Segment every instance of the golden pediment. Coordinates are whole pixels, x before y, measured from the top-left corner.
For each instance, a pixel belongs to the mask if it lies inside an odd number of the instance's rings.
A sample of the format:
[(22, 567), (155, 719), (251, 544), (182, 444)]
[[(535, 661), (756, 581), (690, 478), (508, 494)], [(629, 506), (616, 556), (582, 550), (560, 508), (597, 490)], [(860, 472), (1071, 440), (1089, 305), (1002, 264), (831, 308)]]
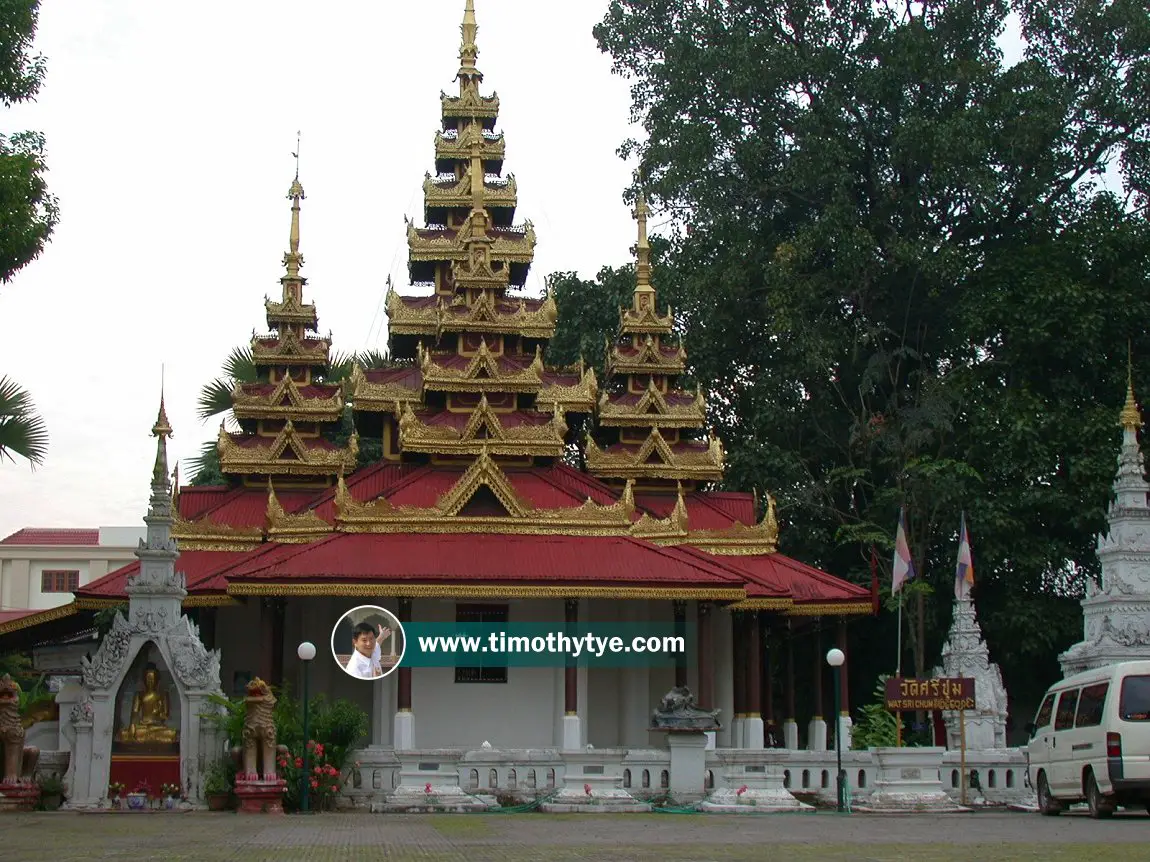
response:
[(333, 475), (342, 470), (355, 469), (358, 453), (358, 435), (353, 433), (346, 447), (340, 449), (312, 446), (299, 434), (289, 419), (276, 437), (247, 437), (244, 444), (237, 442), (221, 423), (217, 446), (222, 472), (236, 474), (283, 475)]
[(298, 384), (289, 376), (285, 376), (269, 394), (250, 393), (244, 389), (251, 384), (237, 383), (232, 393), (233, 413), (239, 419), (281, 418), (288, 416), (315, 421), (338, 421), (341, 417), (344, 405), (342, 395), (338, 388), (329, 398), (306, 398), (301, 393)]
[(706, 448), (693, 447), (676, 450), (671, 447), (656, 427), (636, 450), (602, 450), (588, 434), (585, 455), (588, 471), (594, 475), (615, 478), (652, 478), (682, 480), (717, 481), (721, 479), (724, 467), (724, 452), (721, 442), (712, 434)]
[(267, 508), (265, 518), (268, 539), (282, 543), (307, 543), (323, 537), (333, 531), (333, 526), (311, 511), (297, 514), (288, 514), (283, 508), (269, 480)]
[(614, 401), (608, 393), (603, 393), (599, 402), (599, 421), (604, 426), (649, 426), (675, 428), (688, 428), (701, 427), (705, 422), (705, 400), (700, 389), (696, 393), (695, 398), (688, 404), (670, 404), (664, 394), (650, 381), (647, 389), (634, 405)]
[(465, 367), (454, 367), (440, 364), (439, 358), (457, 354), (436, 354), (424, 348), (421, 342), (417, 351), (425, 387), (433, 390), (467, 392), (479, 390), (513, 392), (536, 392), (542, 384), (541, 375), (544, 369), (541, 351), (538, 347), (534, 358), (527, 366), (512, 370), (500, 367), (499, 356), (490, 350), (485, 339), (481, 339), (479, 347)]

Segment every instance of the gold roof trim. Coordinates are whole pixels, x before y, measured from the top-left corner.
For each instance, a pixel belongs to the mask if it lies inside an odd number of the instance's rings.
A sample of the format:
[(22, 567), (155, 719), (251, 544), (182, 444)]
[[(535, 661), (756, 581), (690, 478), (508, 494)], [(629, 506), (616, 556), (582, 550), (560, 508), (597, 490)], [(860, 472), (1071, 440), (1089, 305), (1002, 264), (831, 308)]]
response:
[[(631, 534), (638, 538), (641, 538), (661, 544), (666, 543), (659, 540), (671, 540), (685, 538), (688, 533), (688, 513), (684, 498), (682, 486), (678, 486), (675, 506), (669, 516), (663, 519), (655, 518), (645, 512), (640, 519), (631, 529)], [(632, 484), (633, 480), (628, 480), (628, 487)]]
[(461, 132), (453, 136), (446, 135), (441, 131), (437, 131), (435, 137), (435, 160), (468, 161), (472, 158), (473, 144), (477, 145), (479, 156), (483, 162), (497, 161), (501, 162), (505, 160), (506, 150), (506, 143), (502, 133), (484, 133), (479, 125), (470, 125)]
[[(489, 449), (484, 448), (458, 481), (430, 507), (395, 506), (384, 498), (365, 503), (356, 502), (340, 477), (335, 500), (338, 527), (341, 532), (360, 533), (418, 532), (435, 533), (482, 533), (576, 535), (626, 535), (631, 528), (635, 506), (630, 482), (619, 500), (607, 505), (597, 503), (589, 498), (580, 506), (556, 509), (538, 509), (518, 494), (510, 480), (491, 456)], [(506, 516), (464, 516), (459, 514), (480, 488), (486, 486), (506, 510)]]
[(265, 297), (265, 309), (269, 328), (288, 323), (301, 324), (313, 329), (318, 325), (317, 309), (313, 303), (301, 304), (295, 294), (284, 292), (288, 294), (283, 301), (277, 302)]
[(539, 410), (552, 410), (557, 406), (565, 411), (590, 412), (594, 409), (598, 387), (596, 374), (593, 368), (581, 367), (577, 370), (581, 377), (579, 383), (569, 386), (550, 384), (544, 384), (536, 396), (536, 405)]
[[(423, 189), (425, 200), (425, 207), (470, 208), (473, 204), (471, 170), (468, 166), (462, 177), (450, 183), (440, 182), (429, 174), (425, 175)], [(513, 174), (509, 174), (504, 181), (494, 183), (485, 179), (483, 185), (483, 201), (486, 206), (515, 207), (517, 203), (517, 185)]]
[(81, 609), (75, 600), (68, 604), (32, 613), (0, 624), (0, 635), (10, 634), (10, 633), (74, 615)]
[(442, 91), (440, 96), (442, 112), (442, 118), (447, 119), (467, 118), (472, 119), (497, 119), (499, 114), (500, 101), (496, 92), (486, 97), (479, 94), (477, 87), (465, 86), (460, 96), (451, 96)]
[(748, 526), (737, 521), (725, 529), (688, 532), (681, 540), (665, 542), (660, 544), (681, 544), (690, 546), (714, 555), (743, 556), (771, 554), (777, 552), (779, 531), (775, 509), (775, 499), (768, 494), (768, 508), (762, 520), (757, 524)]
[(608, 364), (610, 373), (661, 373), (666, 374), (681, 373), (685, 366), (686, 350), (680, 345), (673, 355), (669, 356), (663, 353), (651, 334), (647, 334), (636, 355), (632, 356), (621, 354), (619, 344), (612, 345), (609, 354)]
[(669, 307), (665, 316), (659, 316), (652, 305), (637, 311), (633, 308), (620, 308), (620, 323), (622, 332), (627, 335), (645, 333), (666, 335), (672, 333), (674, 320), (672, 311)]
[(408, 387), (395, 382), (377, 383), (369, 381), (362, 366), (356, 364), (346, 385), (348, 391), (357, 411), (386, 412), (396, 411), (399, 405), (410, 402), (420, 402), (422, 397), (421, 389)]
[(472, 413), (466, 426), (461, 430), (451, 426), (428, 426), (416, 415), (410, 403), (403, 406), (403, 412), (399, 422), (400, 442), (402, 447), (411, 451), (435, 454), (479, 454), (483, 447), (488, 447), (491, 454), (504, 456), (529, 455), (556, 457), (562, 453), (567, 427), (562, 412), (557, 408), (551, 420), (547, 424), (505, 428), (496, 412), (490, 408), (484, 395), (479, 405)]
[(795, 603), (787, 610), (786, 615), (791, 616), (831, 616), (870, 615), (874, 612), (871, 600), (867, 600), (827, 602)]
[(671, 405), (651, 380), (646, 391), (634, 406), (614, 402), (608, 393), (603, 393), (599, 402), (599, 423), (604, 426), (701, 427), (705, 422), (705, 400), (701, 391), (697, 391), (694, 401), (688, 404)]
[(389, 595), (416, 598), (594, 598), (721, 601), (738, 601), (747, 597), (743, 588), (600, 586), (542, 586), (490, 585), (470, 583), (459, 584), (373, 583), (277, 583), (229, 583), (228, 594), (238, 596), (332, 596), (375, 597)]
[(388, 317), (389, 332), (394, 335), (434, 335), (438, 333), (441, 300), (421, 307), (411, 307), (404, 302), (404, 297), (397, 292), (389, 281), (386, 299), (386, 309)]
[[(651, 478), (704, 481), (722, 479), (725, 455), (721, 441), (712, 434), (706, 449), (695, 449), (685, 452), (674, 452), (656, 426), (636, 452), (602, 450), (588, 434), (585, 454), (588, 471), (595, 475), (616, 478)], [(652, 454), (657, 454), (660, 461), (650, 461)]]
[(283, 543), (308, 543), (333, 532), (333, 526), (311, 511), (297, 514), (287, 514), (276, 496), (272, 483), (269, 479), (266, 517), (267, 533), (268, 539)]
[[(252, 446), (243, 446), (236, 442), (221, 423), (217, 446), (221, 470), (226, 473), (272, 475), (304, 475), (311, 476), (332, 475), (342, 470), (354, 470), (358, 456), (358, 435), (353, 433), (345, 449), (309, 448), (289, 419), (275, 438), (257, 438), (260, 442)], [(289, 448), (294, 457), (283, 458)]]
[(418, 354), (425, 388), (441, 391), (470, 392), (480, 389), (503, 392), (535, 392), (542, 386), (541, 374), (544, 369), (541, 351), (537, 346), (535, 357), (527, 367), (515, 372), (501, 371), (498, 361), (499, 355), (492, 352), (488, 347), (485, 339), (481, 339), (479, 348), (465, 368), (459, 369), (439, 365), (436, 361), (436, 355), (419, 344)]
[[(558, 316), (557, 306), (549, 294), (538, 309), (529, 310), (524, 299), (520, 298), (513, 312), (499, 308), (500, 297), (495, 291), (484, 288), (469, 305), (462, 296), (458, 296), (449, 304), (440, 303), (438, 325), (440, 331), (451, 332), (479, 332), (501, 334), (518, 334), (528, 338), (549, 339), (553, 337)], [(465, 310), (459, 313), (462, 306)]]
[[(463, 260), (467, 255), (467, 248), (456, 237), (443, 235), (426, 238), (418, 227), (408, 221), (409, 260), (414, 261), (424, 261)], [(493, 258), (515, 263), (531, 264), (537, 239), (532, 223), (526, 222), (521, 231), (498, 234), (491, 242), (489, 255)], [(498, 228), (494, 230), (509, 230)]]
[(794, 600), (790, 598), (757, 597), (759, 598), (749, 598), (725, 606), (725, 610), (732, 611), (775, 610), (786, 610), (794, 607)]
[[(344, 405), (342, 394), (337, 387), (335, 393), (327, 398), (305, 398), (300, 391), (298, 384), (289, 376), (285, 376), (270, 394), (263, 395), (245, 392), (245, 383), (237, 383), (232, 393), (233, 412), (237, 419), (273, 419), (291, 417), (316, 421), (338, 421), (341, 417)], [(282, 403), (286, 396), (289, 404)]]
[(1132, 381), (1132, 361), (1128, 365), (1128, 382), (1125, 402), (1120, 414), (1119, 423), (1122, 428), (1136, 431), (1141, 428), (1143, 424), (1141, 414), (1136, 401)]
[(215, 523), (207, 516), (194, 521), (188, 521), (176, 514), (173, 519), (172, 536), (177, 542), (177, 547), (182, 551), (198, 550), (211, 551), (249, 551), (259, 546), (264, 540), (264, 530), (259, 527), (238, 527)]
[[(294, 331), (287, 329), (275, 335), (253, 337), (251, 344), (253, 362), (257, 365), (327, 365), (331, 341), (327, 338), (314, 338), (300, 339)], [(262, 342), (270, 340), (274, 341), (274, 345), (266, 345)]]

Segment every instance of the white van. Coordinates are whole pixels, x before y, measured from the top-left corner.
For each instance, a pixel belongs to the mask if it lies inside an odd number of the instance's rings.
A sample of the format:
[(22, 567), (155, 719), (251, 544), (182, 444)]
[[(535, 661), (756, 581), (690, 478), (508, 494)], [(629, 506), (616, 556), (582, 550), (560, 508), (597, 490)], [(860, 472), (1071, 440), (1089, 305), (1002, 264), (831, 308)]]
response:
[(1029, 783), (1037, 790), (1039, 807), (1044, 815), (1057, 815), (1069, 804), (1085, 799), (1094, 818), (1109, 817), (1117, 806), (1144, 807), (1150, 814), (1150, 661), (1133, 661), (1093, 669), (1067, 678), (1050, 687), (1032, 724), (1027, 726), (1032, 736), (1027, 746)]

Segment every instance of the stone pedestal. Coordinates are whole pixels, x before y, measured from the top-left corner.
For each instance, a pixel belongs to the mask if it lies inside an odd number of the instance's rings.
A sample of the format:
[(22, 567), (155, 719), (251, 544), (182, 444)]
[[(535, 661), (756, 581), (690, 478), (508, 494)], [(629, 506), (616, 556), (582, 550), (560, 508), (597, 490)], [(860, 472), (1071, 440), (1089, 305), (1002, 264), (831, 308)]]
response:
[(756, 716), (745, 719), (743, 737), (744, 735), (743, 747), (752, 750), (760, 750), (764, 748), (764, 723), (762, 718)]
[(716, 790), (699, 806), (700, 810), (709, 813), (727, 813), (742, 814), (813, 811), (813, 806), (802, 803), (784, 788), (783, 768), (777, 763), (766, 764), (761, 762), (761, 757), (739, 752), (724, 752), (719, 755), (724, 765), (723, 775), (725, 786)]
[(561, 743), (563, 751), (572, 751), (582, 749), (581, 736), (581, 721), (578, 715), (564, 715), (562, 719), (562, 738)]
[(38, 784), (31, 782), (0, 783), (0, 813), (7, 812), (33, 811), (37, 807), (41, 794)]
[(424, 813), (480, 811), (499, 806), (493, 797), (465, 792), (460, 785), (458, 767), (464, 752), (456, 750), (429, 750), (425, 751), (396, 752), (400, 761), (399, 786), (380, 803), (372, 803), (370, 808), (373, 813)]
[(240, 805), (239, 809), (240, 813), (251, 813), (284, 814), (282, 803), (286, 788), (286, 780), (277, 778), (269, 780), (243, 780), (237, 777), (234, 790)]
[(670, 780), (670, 793), (676, 802), (683, 803), (696, 801), (704, 796), (705, 788), (707, 733), (688, 731), (668, 733), (667, 741), (671, 757)]
[(798, 726), (796, 721), (792, 719), (787, 719), (783, 725), (783, 734), (784, 748), (790, 750), (798, 750), (799, 746), (798, 739)]
[(394, 717), (393, 728), (393, 748), (397, 751), (407, 751), (415, 749), (414, 726), (414, 714), (409, 710), (397, 712)]
[(634, 798), (629, 791), (623, 788), (621, 765), (617, 757), (618, 752), (597, 752), (591, 748), (580, 752), (570, 752), (564, 755), (566, 766), (564, 785), (556, 795), (540, 806), (543, 811), (549, 813), (634, 813), (650, 811), (651, 805)]
[(827, 722), (821, 718), (813, 718), (808, 725), (808, 750), (818, 752), (828, 751), (827, 740)]
[(941, 779), (942, 759), (946, 749), (939, 747), (919, 748), (871, 748), (872, 753), (878, 766), (878, 776), (874, 783), (874, 789), (864, 805), (853, 806), (855, 811), (866, 813), (957, 813), (971, 810), (956, 804), (943, 789)]

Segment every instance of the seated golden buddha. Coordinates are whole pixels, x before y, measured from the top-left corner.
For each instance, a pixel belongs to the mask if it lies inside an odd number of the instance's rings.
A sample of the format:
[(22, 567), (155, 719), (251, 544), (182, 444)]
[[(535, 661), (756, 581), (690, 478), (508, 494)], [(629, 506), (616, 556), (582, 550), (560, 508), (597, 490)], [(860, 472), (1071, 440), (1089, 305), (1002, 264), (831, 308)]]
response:
[(167, 693), (157, 690), (159, 678), (157, 670), (154, 665), (149, 665), (144, 672), (144, 688), (133, 696), (130, 724), (117, 736), (120, 742), (149, 743), (172, 743), (178, 740), (178, 731), (168, 726), (170, 715), (170, 706)]

